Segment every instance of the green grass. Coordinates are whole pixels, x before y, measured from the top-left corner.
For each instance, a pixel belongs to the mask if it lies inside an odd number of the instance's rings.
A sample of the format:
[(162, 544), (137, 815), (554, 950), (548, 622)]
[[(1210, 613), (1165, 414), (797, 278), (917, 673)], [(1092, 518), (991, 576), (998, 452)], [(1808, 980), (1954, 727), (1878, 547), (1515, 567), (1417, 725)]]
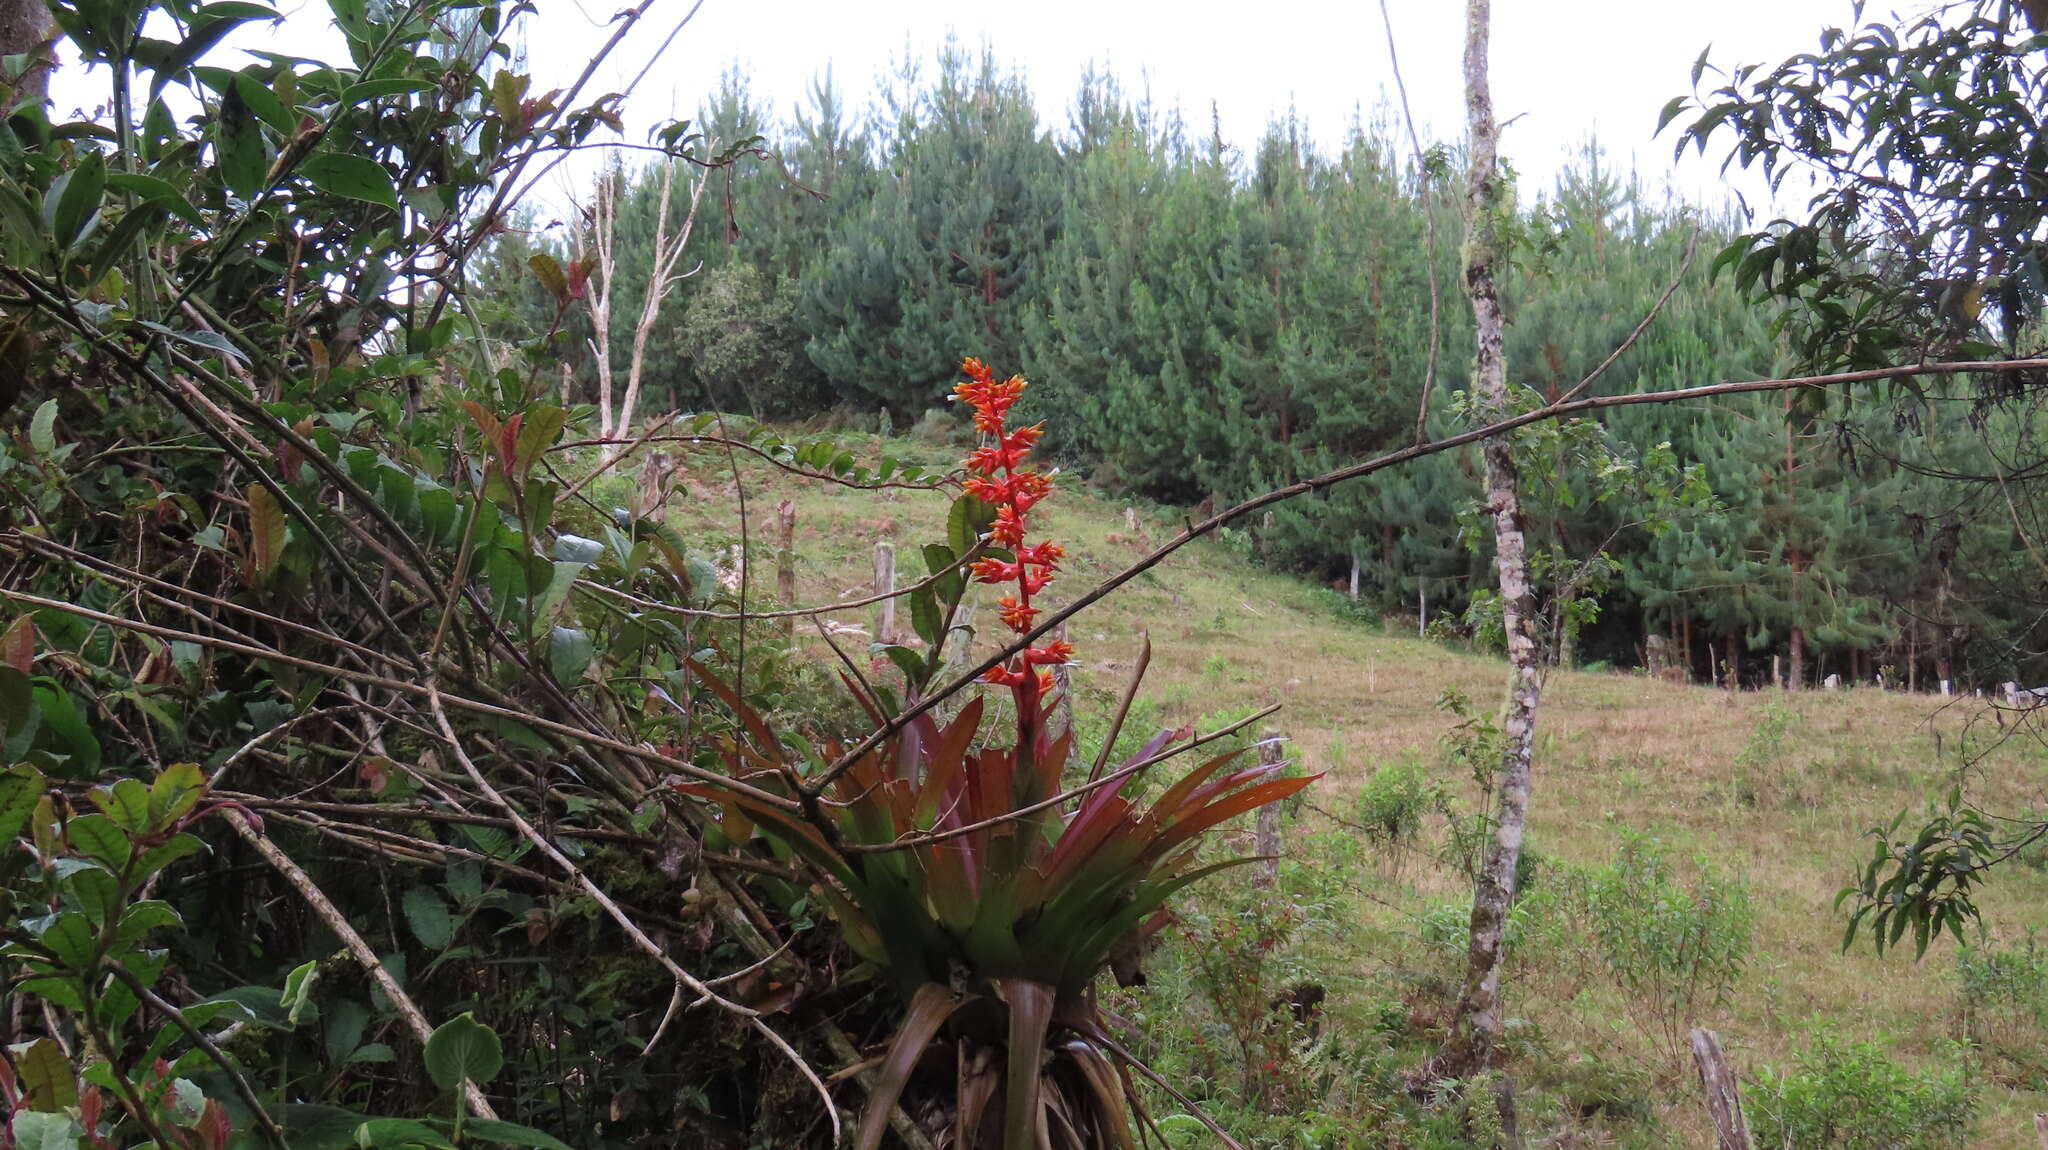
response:
[[(1623, 827), (1654, 830), (1680, 860), (1698, 855), (1747, 882), (1756, 910), (1755, 949), (1730, 1003), (1694, 1020), (1718, 1030), (1739, 1068), (1784, 1063), (1813, 1017), (1831, 1018), (1847, 1038), (1879, 1040), (1906, 1065), (1934, 1064), (1962, 1024), (1953, 946), (1935, 948), (1925, 959), (1839, 950), (1843, 922), (1830, 905), (1862, 857), (1866, 830), (1947, 790), (1969, 704), (1943, 710), (1940, 699), (1869, 691), (1735, 694), (1619, 672), (1551, 674), (1543, 697), (1529, 846), (1545, 858), (1591, 867), (1611, 858)], [(1195, 543), (1072, 622), (1068, 636), (1079, 651), (1074, 680), (1083, 723), (1113, 707), (1146, 632), (1155, 646), (1143, 713), (1168, 724), (1283, 702), (1272, 723), (1308, 770), (1330, 772), (1310, 793), (1314, 808), (1344, 813), (1362, 780), (1383, 763), (1420, 758), (1460, 792), (1472, 784), (1441, 764), (1440, 743), (1453, 721), (1436, 702), (1451, 687), (1488, 709), (1505, 682), (1502, 662), (1415, 638), (1413, 621), (1362, 622), (1336, 593), (1254, 567), (1239, 538)], [(1346, 832), (1312, 809), (1293, 825), (1289, 874), (1339, 895), (1317, 905), (1321, 922), (1299, 934), (1290, 960), (1328, 984), (1333, 1026), (1365, 1028), (1373, 1012), (1455, 965), (1419, 939), (1419, 915), (1430, 905), (1469, 898), (1466, 881), (1419, 849), (1331, 848)], [(875, 542), (890, 538), (905, 555), (942, 534), (943, 496), (809, 484), (742, 462), (756, 596), (773, 594), (775, 504), (794, 500), (800, 600), (809, 605), (857, 598), (869, 593)], [(1567, 969), (1535, 968), (1505, 986), (1509, 1014), (1540, 1028), (1550, 1064), (1517, 1071), (1535, 1083), (1584, 1065), (1642, 1067), (1653, 1117), (1621, 1132), (1629, 1143), (1706, 1145), (1706, 1119), (1687, 1066), (1665, 1062), (1613, 992)], [(1035, 536), (1059, 539), (1073, 559), (1048, 596), (1055, 604), (1112, 574), (1179, 529), (1177, 512), (1127, 505), (1086, 494), (1071, 481), (1033, 517)], [(668, 502), (670, 521), (703, 551), (726, 549), (740, 535), (732, 473), (723, 455), (699, 450), (678, 458), (681, 486)], [(2048, 1094), (1986, 1080), (1973, 1146), (2032, 1147), (2030, 1113), (2048, 1109)], [(2048, 873), (2014, 867), (1995, 880), (1983, 903), (1994, 932), (2009, 938), (2040, 921)], [(1972, 792), (2012, 811), (2026, 807), (2043, 762), (2016, 750), (1995, 754), (1971, 777)], [(943, 467), (953, 451), (904, 441), (863, 440), (860, 452), (869, 464), (886, 452)], [(868, 607), (825, 615), (837, 625), (870, 627)], [(814, 633), (799, 630), (799, 644), (829, 658)], [(1427, 821), (1423, 847), (1441, 839), (1441, 819)], [(1571, 1119), (1597, 1135), (1613, 1119)]]

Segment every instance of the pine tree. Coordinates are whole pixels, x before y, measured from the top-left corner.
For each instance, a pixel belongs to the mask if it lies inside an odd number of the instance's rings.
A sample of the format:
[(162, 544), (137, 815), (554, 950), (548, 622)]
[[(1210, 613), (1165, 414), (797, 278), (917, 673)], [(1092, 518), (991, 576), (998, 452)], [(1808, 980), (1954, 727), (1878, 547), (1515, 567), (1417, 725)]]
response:
[(932, 86), (913, 89), (914, 72), (905, 71), (902, 90), (892, 93), (897, 120), (884, 139), (884, 152), (872, 196), (838, 222), (827, 257), (812, 268), (799, 309), (810, 358), (840, 387), (881, 403), (899, 421), (941, 404), (965, 348), (994, 363), (1017, 363), (1026, 316), (1039, 300), (1034, 274), (1058, 229), (1060, 201), (1053, 144), (1041, 131), (1022, 77), (1001, 73), (987, 48), (977, 60), (951, 42), (941, 52)]

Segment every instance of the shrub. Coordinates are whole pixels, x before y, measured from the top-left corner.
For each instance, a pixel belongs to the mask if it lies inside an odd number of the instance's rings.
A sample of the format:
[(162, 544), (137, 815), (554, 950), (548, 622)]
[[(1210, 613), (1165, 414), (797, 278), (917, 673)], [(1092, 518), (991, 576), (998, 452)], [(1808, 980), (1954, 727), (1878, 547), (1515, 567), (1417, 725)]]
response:
[(1787, 736), (1800, 722), (1798, 714), (1778, 701), (1770, 700), (1759, 710), (1755, 724), (1734, 761), (1734, 793), (1737, 802), (1744, 807), (1758, 808), (1791, 798), (1785, 773), (1777, 769), (1782, 759)]
[(2026, 1088), (2037, 1088), (2048, 1079), (2048, 1059), (2042, 1055), (2044, 1023), (2048, 1023), (2048, 955), (2038, 951), (2035, 933), (2030, 930), (2022, 943), (2001, 948), (1995, 941), (1959, 949), (1958, 964), (1964, 1038), (1992, 1064), (1994, 1075)]
[(1695, 860), (1695, 877), (1683, 879), (1668, 861), (1662, 844), (1651, 835), (1624, 830), (1622, 843), (1613, 861), (1590, 875), (1586, 892), (1596, 941), (1610, 979), (1630, 996), (1629, 1012), (1674, 1061), (1683, 1055), (1687, 1031), (1702, 1011), (1723, 1004), (1742, 971), (1750, 946), (1753, 914), (1745, 885), (1701, 860)]
[(1404, 758), (1377, 768), (1361, 787), (1353, 803), (1353, 816), (1368, 840), (1380, 845), (1393, 846), (1407, 843), (1417, 835), (1425, 816), (1443, 804), (1442, 786), (1418, 759)]
[(1765, 1066), (1751, 1081), (1745, 1095), (1746, 1109), (1758, 1146), (1793, 1146), (1805, 1150), (1933, 1150), (1962, 1145), (1972, 1120), (1976, 1100), (1959, 1057), (1943, 1068), (1914, 1072), (1889, 1059), (1877, 1043), (1846, 1041), (1824, 1026), (1815, 1027), (1811, 1044), (1783, 1068)]

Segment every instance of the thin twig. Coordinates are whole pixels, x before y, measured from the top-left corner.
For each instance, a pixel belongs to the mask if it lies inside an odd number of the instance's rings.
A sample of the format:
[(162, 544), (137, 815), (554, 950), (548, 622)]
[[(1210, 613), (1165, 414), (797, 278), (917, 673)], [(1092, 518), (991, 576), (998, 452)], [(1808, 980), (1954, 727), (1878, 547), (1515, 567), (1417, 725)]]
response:
[(677, 983), (688, 986), (702, 1002), (709, 1002), (746, 1020), (749, 1026), (778, 1049), (819, 1094), (832, 1125), (834, 1147), (841, 1143), (841, 1122), (827, 1087), (797, 1051), (752, 1009), (726, 999), (682, 967), (658, 944), (599, 886), (524, 818), (523, 814), (491, 784), (466, 751), (448, 719), (438, 687), (431, 680), (425, 684), (427, 703), (447, 748), (481, 793), (506, 813), (523, 837), (559, 868), (621, 928), (636, 947), (658, 962)]
[(1560, 401), (1570, 401), (1588, 389), (1601, 375), (1638, 342), (1642, 335), (1646, 332), (1681, 285), (1693, 261), (1697, 249), (1701, 228), (1696, 224), (1690, 236), (1679, 271), (1640, 323), (1607, 357), (1576, 385), (1560, 397)]
[(1950, 375), (2022, 370), (2048, 370), (2048, 358), (1942, 362), (1797, 377), (1725, 382), (1663, 391), (1592, 397), (1552, 403), (1425, 444), (1411, 446), (1268, 491), (1200, 521), (1191, 523), (1178, 535), (1060, 609), (1047, 612), (1035, 626), (940, 689), (912, 704), (848, 749), (828, 768), (814, 777), (810, 790), (815, 796), (869, 752), (917, 718), (1039, 640), (1061, 624), (1160, 563), (1181, 548), (1256, 510), (1417, 459), (1494, 437), (1523, 426), (1623, 406), (1685, 402), (1722, 395), (1827, 388), (1923, 375)]
[(1121, 698), (1116, 712), (1088, 777), (1092, 783), (1100, 777), (1119, 737), (1140, 686), (1149, 666), (1152, 654), (1149, 632), (1142, 632), (1140, 649), (1136, 662)]
[[(434, 1031), (423, 1013), (346, 916), (289, 856), (255, 829), (241, 813), (229, 807), (221, 815), (244, 840), (271, 864), (337, 937), (399, 1013), (423, 1047)], [(463, 1088), (469, 1110), (481, 1117), (496, 1120), (496, 1112), (475, 1082), (465, 1080)]]
[(181, 1010), (157, 994), (120, 961), (110, 961), (103, 964), (105, 969), (140, 999), (167, 1018), (212, 1060), (229, 1078), (236, 1092), (273, 1146), (287, 1147), (285, 1132), (269, 1114), (243, 1071), (198, 1027), (187, 1018)]
[(856, 480), (799, 466), (777, 457), (774, 453), (744, 440), (712, 435), (645, 435), (633, 440), (605, 437), (567, 441), (550, 448), (549, 454), (594, 446), (601, 447), (620, 444), (673, 443), (697, 446), (730, 448), (748, 452), (788, 473), (802, 478), (826, 482), (856, 490), (907, 490), (923, 492), (941, 491), (958, 484), (957, 478), (950, 474), (935, 476), (927, 480)]
[(1414, 442), (1420, 444), (1427, 441), (1427, 420), (1439, 355), (1441, 328), (1440, 321), (1441, 299), (1437, 273), (1434, 201), (1430, 184), (1427, 157), (1420, 142), (1399, 62), (1397, 47), (1386, 0), (1379, 0), (1392, 72), (1401, 103), (1405, 124), (1415, 159), (1425, 227), (1425, 249), (1430, 308), (1428, 349), (1423, 383), (1420, 392)]

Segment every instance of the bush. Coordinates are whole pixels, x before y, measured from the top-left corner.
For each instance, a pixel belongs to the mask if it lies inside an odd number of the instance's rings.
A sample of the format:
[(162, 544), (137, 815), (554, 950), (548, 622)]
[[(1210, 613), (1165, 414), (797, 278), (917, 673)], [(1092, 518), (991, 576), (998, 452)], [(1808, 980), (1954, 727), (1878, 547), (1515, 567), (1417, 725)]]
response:
[(2043, 1025), (2048, 1022), (2048, 956), (2038, 951), (2036, 935), (2030, 930), (2023, 943), (2002, 948), (1995, 942), (1961, 948), (1957, 957), (1965, 1040), (1990, 1063), (1994, 1076), (2025, 1088), (2038, 1088), (2048, 1080), (2048, 1058), (2043, 1055)]
[(1776, 700), (1771, 700), (1760, 709), (1754, 726), (1734, 761), (1734, 792), (1737, 803), (1745, 807), (1756, 808), (1793, 798), (1785, 772), (1777, 769), (1782, 758), (1787, 734), (1801, 721), (1797, 713)]
[(1624, 830), (1622, 843), (1612, 863), (1593, 872), (1585, 890), (1596, 941), (1610, 979), (1630, 996), (1629, 1012), (1674, 1061), (1683, 1055), (1687, 1031), (1702, 1011), (1724, 1003), (1742, 971), (1750, 946), (1753, 914), (1745, 885), (1699, 859), (1692, 880), (1680, 878), (1666, 857), (1662, 844), (1651, 835)]
[(1404, 758), (1377, 768), (1360, 789), (1354, 801), (1353, 817), (1368, 840), (1378, 845), (1393, 846), (1410, 842), (1419, 831), (1424, 817), (1443, 804), (1442, 786), (1418, 759)]
[(1876, 1043), (1846, 1041), (1824, 1026), (1816, 1026), (1811, 1044), (1785, 1068), (1766, 1067), (1751, 1080), (1746, 1095), (1746, 1109), (1758, 1146), (1793, 1146), (1803, 1150), (1934, 1150), (1963, 1145), (1974, 1114), (1975, 1094), (1965, 1078), (1960, 1056), (1945, 1068), (1914, 1072), (1889, 1059)]

